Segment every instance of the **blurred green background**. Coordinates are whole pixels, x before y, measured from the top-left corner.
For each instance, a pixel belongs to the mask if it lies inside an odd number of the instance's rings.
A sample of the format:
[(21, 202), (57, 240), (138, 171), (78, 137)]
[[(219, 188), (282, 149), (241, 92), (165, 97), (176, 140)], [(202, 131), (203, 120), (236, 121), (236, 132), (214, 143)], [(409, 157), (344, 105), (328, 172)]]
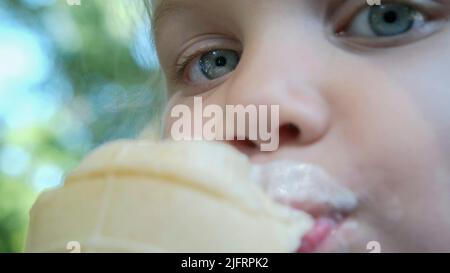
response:
[(0, 0), (0, 252), (23, 252), (28, 220), (28, 212), (39, 192), (61, 184), (65, 173), (76, 165), (82, 156), (101, 143), (114, 139), (135, 137), (152, 119), (158, 118), (164, 102), (162, 79), (150, 34), (150, 24), (141, 0)]

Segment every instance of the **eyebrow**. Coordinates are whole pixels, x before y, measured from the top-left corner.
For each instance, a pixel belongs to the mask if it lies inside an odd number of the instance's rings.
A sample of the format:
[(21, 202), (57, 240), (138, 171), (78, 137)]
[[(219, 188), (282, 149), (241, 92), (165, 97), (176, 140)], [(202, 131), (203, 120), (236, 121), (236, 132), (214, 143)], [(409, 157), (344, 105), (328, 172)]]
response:
[[(155, 37), (157, 36), (159, 26), (161, 25), (161, 21), (166, 18), (184, 9), (187, 9), (189, 5), (189, 1), (173, 0), (161, 0), (158, 4), (155, 9), (152, 9), (152, 4), (150, 3), (149, 5), (151, 17), (151, 23), (152, 31)], [(348, 0), (337, 0), (329, 7), (328, 12)], [(444, 5), (450, 5), (450, 0), (430, 0), (433, 2), (438, 3)], [(149, 0), (147, 1), (151, 2), (154, 0)]]
[(169, 17), (175, 13), (179, 12), (179, 11), (184, 9), (189, 5), (185, 3), (187, 1), (173, 0), (161, 0), (153, 11), (151, 11), (152, 19), (151, 23), (152, 29), (152, 31), (156, 37), (156, 35), (163, 19)]

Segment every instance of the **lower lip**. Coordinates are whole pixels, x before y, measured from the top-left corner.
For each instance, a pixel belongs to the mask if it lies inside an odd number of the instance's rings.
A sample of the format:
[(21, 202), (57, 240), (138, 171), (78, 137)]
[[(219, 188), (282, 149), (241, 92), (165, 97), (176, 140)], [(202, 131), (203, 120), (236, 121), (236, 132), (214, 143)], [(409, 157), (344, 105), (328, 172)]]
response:
[(316, 220), (314, 225), (312, 229), (302, 238), (301, 247), (295, 252), (300, 253), (309, 253), (317, 251), (319, 247), (329, 236), (333, 230), (337, 227), (338, 223), (333, 219), (326, 217), (321, 217)]

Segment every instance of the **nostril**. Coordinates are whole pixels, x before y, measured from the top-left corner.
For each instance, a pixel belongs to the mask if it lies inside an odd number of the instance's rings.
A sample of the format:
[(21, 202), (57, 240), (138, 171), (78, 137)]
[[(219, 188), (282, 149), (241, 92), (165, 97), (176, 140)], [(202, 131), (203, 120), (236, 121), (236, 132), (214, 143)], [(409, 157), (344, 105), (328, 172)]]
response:
[(244, 140), (239, 140), (235, 139), (228, 142), (234, 147), (241, 152), (250, 156), (255, 153), (258, 149), (258, 145), (254, 142), (248, 139)]
[(283, 125), (282, 125), (279, 130), (279, 134), (280, 144), (284, 144), (290, 142), (296, 141), (299, 139), (301, 132), (299, 128), (294, 124), (290, 123), (287, 124)]

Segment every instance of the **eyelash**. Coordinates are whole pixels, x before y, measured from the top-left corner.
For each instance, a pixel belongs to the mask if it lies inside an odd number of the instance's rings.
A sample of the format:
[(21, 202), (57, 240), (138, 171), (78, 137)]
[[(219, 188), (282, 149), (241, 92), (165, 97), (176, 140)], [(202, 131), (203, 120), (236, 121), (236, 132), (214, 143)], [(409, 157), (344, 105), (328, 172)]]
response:
[(204, 51), (206, 50), (202, 50), (197, 52), (196, 52), (193, 54), (186, 56), (181, 63), (176, 64), (175, 67), (176, 71), (175, 72), (175, 79), (178, 81), (184, 80), (183, 79), (186, 72), (186, 69), (190, 66), (192, 62), (203, 54), (204, 54), (210, 50)]
[[(240, 47), (235, 45), (233, 41), (231, 46), (229, 41), (224, 43), (214, 43), (209, 46), (203, 47), (184, 57), (174, 65), (175, 69), (174, 70), (174, 77), (173, 79), (175, 82), (180, 84), (184, 82), (186, 71), (192, 64), (192, 62), (198, 59), (203, 55), (211, 51), (220, 49), (224, 50), (228, 49), (238, 51), (236, 52), (241, 52)], [(229, 40), (235, 41), (232, 39), (224, 39)], [(227, 43), (227, 46), (223, 45)], [(216, 80), (212, 80), (212, 82)]]
[(331, 40), (345, 47), (360, 51), (392, 48), (401, 46), (421, 40), (436, 33), (442, 26), (444, 21), (448, 19), (448, 9), (442, 4), (437, 3), (433, 0), (387, 0), (383, 2), (384, 5), (395, 4), (401, 4), (407, 6), (423, 16), (424, 20), (423, 25), (417, 26), (402, 34), (391, 36), (367, 37), (352, 35), (350, 29), (352, 21), (369, 6), (360, 5), (356, 6), (355, 2), (340, 7), (336, 13), (330, 19), (331, 24), (330, 31), (334, 34)]
[[(348, 26), (352, 19), (354, 19), (358, 13), (362, 12), (364, 9), (370, 7), (365, 1), (358, 1), (358, 4), (354, 1), (350, 0), (340, 6), (336, 14), (332, 15), (329, 21), (336, 25), (332, 27), (332, 32), (337, 36)], [(420, 12), (425, 16), (426, 22), (434, 21), (443, 16), (442, 5), (437, 3), (432, 0), (424, 0), (428, 3), (424, 3), (419, 0), (385, 0), (381, 2), (383, 5), (396, 4), (403, 4), (411, 8)]]

